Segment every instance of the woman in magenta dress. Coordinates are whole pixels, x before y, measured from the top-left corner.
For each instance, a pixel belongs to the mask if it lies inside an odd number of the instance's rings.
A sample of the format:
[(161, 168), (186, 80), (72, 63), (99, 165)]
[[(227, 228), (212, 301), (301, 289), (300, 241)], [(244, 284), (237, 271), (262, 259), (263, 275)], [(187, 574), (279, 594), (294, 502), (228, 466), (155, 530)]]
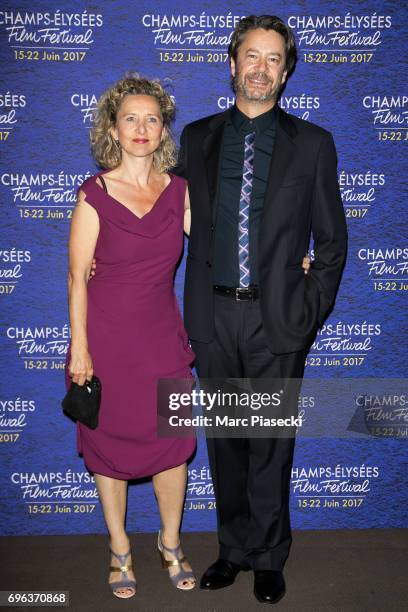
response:
[[(181, 552), (179, 534), (187, 477), (186, 462), (195, 449), (195, 438), (159, 438), (157, 432), (156, 383), (158, 378), (191, 378), (190, 365), (194, 358), (183, 324), (173, 287), (174, 271), (183, 247), (183, 228), (189, 230), (189, 203), (185, 180), (167, 172), (175, 163), (175, 148), (168, 126), (174, 113), (174, 104), (159, 83), (136, 77), (124, 78), (103, 94), (98, 104), (98, 113), (91, 137), (95, 158), (106, 170), (86, 180), (78, 191), (78, 200), (73, 214), (70, 237), (69, 300), (72, 338), (66, 361), (66, 385), (76, 382), (81, 385), (95, 373), (102, 381), (102, 397), (98, 427), (94, 430), (77, 423), (77, 445), (87, 467), (94, 475), (110, 537), (111, 559), (109, 582), (115, 596), (126, 598), (135, 595), (136, 584), (131, 562), (129, 539), (125, 530), (128, 479), (152, 476), (162, 524), (157, 541), (163, 562), (175, 586), (187, 590), (194, 587), (195, 581), (190, 565)], [(96, 276), (88, 283), (93, 255), (98, 266)]]

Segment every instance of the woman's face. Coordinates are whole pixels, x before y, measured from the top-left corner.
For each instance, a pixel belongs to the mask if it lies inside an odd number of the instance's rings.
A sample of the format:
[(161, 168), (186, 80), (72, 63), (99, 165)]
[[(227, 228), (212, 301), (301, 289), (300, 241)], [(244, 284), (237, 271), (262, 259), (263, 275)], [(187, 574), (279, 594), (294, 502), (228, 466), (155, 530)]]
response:
[(115, 127), (111, 129), (111, 133), (114, 138), (119, 141), (122, 151), (131, 156), (138, 157), (143, 157), (151, 155), (157, 150), (165, 134), (165, 130), (162, 119), (159, 104), (155, 97), (147, 95), (138, 94), (136, 95), (130, 94), (125, 96), (118, 110), (117, 114)]

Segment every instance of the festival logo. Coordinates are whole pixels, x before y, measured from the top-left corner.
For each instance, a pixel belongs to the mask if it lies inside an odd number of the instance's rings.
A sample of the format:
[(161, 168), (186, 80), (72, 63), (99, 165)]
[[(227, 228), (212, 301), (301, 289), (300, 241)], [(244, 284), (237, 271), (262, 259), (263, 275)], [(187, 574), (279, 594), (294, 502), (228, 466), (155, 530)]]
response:
[(386, 142), (400, 142), (408, 140), (408, 96), (396, 95), (367, 95), (362, 100), (363, 107), (371, 119), (373, 127), (378, 132), (378, 140)]
[(4, 398), (0, 399), (0, 442), (5, 443), (10, 443), (17, 442), (20, 438), (36, 410), (35, 400), (31, 399), (25, 399), (18, 397), (14, 399), (8, 399)]
[(25, 95), (19, 94), (8, 91), (5, 93), (0, 93), (0, 141), (5, 141), (9, 139), (12, 132), (18, 125), (21, 115), (21, 109), (25, 108), (27, 104), (27, 100)]
[(39, 221), (46, 220), (70, 220), (72, 216), (72, 210), (77, 198), (77, 189), (84, 181), (91, 176), (91, 171), (84, 174), (68, 173), (62, 170), (58, 173), (17, 173), (5, 172), (0, 175), (0, 184), (9, 190), (11, 200), (18, 211), (21, 220), (34, 219)]
[(356, 410), (347, 428), (351, 431), (365, 435), (370, 435), (376, 437), (406, 439), (408, 436), (408, 396), (403, 392), (406, 388), (406, 380), (390, 379), (386, 379), (392, 389), (391, 393), (382, 393), (381, 390), (373, 389), (374, 392), (360, 394), (355, 397)]
[[(315, 111), (319, 110), (321, 105), (319, 96), (302, 93), (299, 95), (282, 95), (279, 100), (279, 106), (284, 110), (304, 120), (314, 120), (316, 114)], [(218, 98), (217, 103), (218, 109), (225, 110), (231, 107), (235, 102), (235, 97), (231, 95), (229, 96), (222, 96)]]
[(188, 470), (188, 479), (185, 509), (190, 511), (203, 510), (215, 510), (215, 502), (214, 489), (210, 471), (206, 465), (204, 465), (199, 468), (193, 468)]
[(198, 14), (183, 14), (179, 13), (161, 14), (144, 14), (141, 18), (141, 26), (151, 33), (153, 44), (159, 55), (160, 61), (166, 63), (213, 63), (228, 62), (227, 50), (233, 30), (243, 15), (234, 15), (230, 12), (226, 14), (210, 15), (203, 11)]
[(326, 64), (364, 64), (372, 62), (384, 40), (386, 34), (392, 26), (392, 19), (390, 15), (381, 15), (376, 13), (365, 15), (356, 15), (349, 12), (342, 15), (291, 15), (288, 19), (288, 24), (294, 31), (297, 41), (300, 59), (307, 63)]
[(16, 348), (18, 356), (22, 361), (26, 370), (63, 370), (65, 365), (65, 358), (67, 353), (70, 336), (70, 329), (67, 323), (61, 327), (56, 326), (50, 327), (17, 327), (11, 326), (6, 328), (5, 332), (5, 336)]
[(87, 128), (91, 128), (94, 122), (97, 105), (98, 97), (94, 94), (74, 93), (71, 97), (71, 102), (72, 106), (80, 111), (81, 121), (82, 125)]
[(293, 96), (287, 95), (282, 95), (279, 100), (279, 106), (285, 111), (305, 120), (314, 120), (316, 114), (314, 111), (320, 110), (320, 97), (317, 95), (310, 95), (303, 93), (302, 94)]
[(48, 515), (52, 513), (71, 514), (86, 514), (94, 512), (99, 501), (94, 479), (88, 472), (75, 472), (69, 469), (65, 472), (14, 472), (10, 474), (10, 482), (18, 490), (21, 497), (22, 503), (26, 504), (26, 510), (28, 514)]
[[(316, 404), (316, 399), (314, 395), (306, 394), (308, 395), (301, 394), (298, 398), (298, 415), (301, 419), (302, 425), (306, 423), (308, 419), (308, 409), (310, 410), (314, 408)], [(301, 428), (297, 428), (297, 433), (301, 433)]]
[(14, 292), (19, 282), (22, 278), (25, 265), (26, 264), (31, 262), (31, 251), (27, 250), (18, 250), (15, 248), (8, 250), (0, 250), (0, 295), (9, 295)]
[(30, 62), (84, 62), (93, 46), (97, 29), (103, 27), (103, 16), (86, 10), (81, 13), (66, 13), (59, 9), (54, 12), (50, 11), (45, 12), (33, 11), (4, 10), (0, 11), (0, 27), (4, 32), (14, 60)]
[(408, 247), (400, 247), (361, 248), (356, 251), (357, 257), (359, 262), (366, 266), (367, 275), (372, 285), (373, 291), (392, 292), (399, 292), (408, 291)]
[(376, 342), (382, 333), (382, 327), (380, 323), (372, 323), (365, 320), (360, 322), (349, 322), (337, 321), (330, 322), (330, 320), (321, 327), (307, 357), (306, 364), (311, 367), (332, 367), (362, 367), (366, 364), (371, 352), (375, 349)]
[(335, 466), (293, 467), (292, 472), (291, 488), (293, 496), (293, 503), (297, 509), (355, 509), (361, 507), (372, 492), (372, 487), (380, 476), (380, 470), (378, 466), (362, 465), (353, 466), (339, 464)]
[(345, 214), (348, 219), (363, 219), (367, 215), (370, 208), (376, 200), (378, 190), (385, 185), (385, 175), (382, 173), (368, 171), (364, 172), (348, 172), (344, 169), (339, 172), (339, 184), (342, 198), (345, 210)]

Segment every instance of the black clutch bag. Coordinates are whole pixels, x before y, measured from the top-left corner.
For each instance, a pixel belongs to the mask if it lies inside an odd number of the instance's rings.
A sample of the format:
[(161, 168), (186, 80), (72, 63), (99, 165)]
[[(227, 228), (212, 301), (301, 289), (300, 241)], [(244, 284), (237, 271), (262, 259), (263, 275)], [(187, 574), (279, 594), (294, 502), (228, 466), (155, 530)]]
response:
[(62, 402), (63, 411), (76, 420), (92, 429), (96, 429), (98, 422), (98, 416), (101, 400), (101, 382), (98, 377), (94, 376), (90, 381), (85, 381), (85, 384), (81, 386), (76, 383), (72, 382), (68, 391)]

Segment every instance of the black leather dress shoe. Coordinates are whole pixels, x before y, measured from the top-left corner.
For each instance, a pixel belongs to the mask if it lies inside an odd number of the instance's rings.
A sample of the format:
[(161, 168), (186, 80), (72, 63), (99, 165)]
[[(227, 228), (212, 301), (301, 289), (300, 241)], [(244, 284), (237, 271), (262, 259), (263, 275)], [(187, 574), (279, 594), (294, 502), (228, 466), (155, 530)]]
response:
[(239, 565), (224, 559), (218, 559), (215, 563), (210, 566), (203, 575), (200, 582), (200, 589), (213, 590), (223, 588), (233, 584), (237, 575), (243, 568)]
[(268, 570), (255, 570), (254, 573), (255, 580), (254, 581), (254, 595), (261, 603), (276, 603), (282, 599), (286, 592), (285, 582), (282, 571)]

